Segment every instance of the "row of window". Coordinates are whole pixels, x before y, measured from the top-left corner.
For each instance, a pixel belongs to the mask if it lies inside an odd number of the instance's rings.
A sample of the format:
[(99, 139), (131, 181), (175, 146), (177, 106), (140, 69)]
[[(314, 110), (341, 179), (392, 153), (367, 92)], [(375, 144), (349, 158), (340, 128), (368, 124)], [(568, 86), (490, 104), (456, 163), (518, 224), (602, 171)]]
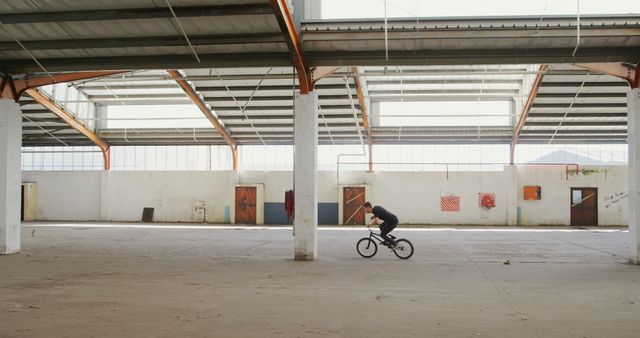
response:
[[(499, 170), (509, 161), (509, 145), (373, 145), (374, 170), (383, 171), (428, 171), (461, 170), (477, 171), (488, 170)], [(232, 162), (229, 146), (201, 146), (111, 146), (111, 169), (125, 171), (197, 171), (232, 170)], [(575, 163), (589, 165), (627, 163), (627, 145), (611, 144), (599, 145), (517, 145), (516, 163)], [(103, 170), (103, 156), (97, 147), (23, 147), (22, 156), (22, 170)], [(240, 146), (238, 152), (239, 169), (244, 170), (273, 171), (293, 169), (294, 146)], [(341, 170), (368, 170), (368, 155), (363, 152), (363, 147), (356, 145), (323, 145), (318, 147), (318, 170), (336, 170), (339, 166)]]

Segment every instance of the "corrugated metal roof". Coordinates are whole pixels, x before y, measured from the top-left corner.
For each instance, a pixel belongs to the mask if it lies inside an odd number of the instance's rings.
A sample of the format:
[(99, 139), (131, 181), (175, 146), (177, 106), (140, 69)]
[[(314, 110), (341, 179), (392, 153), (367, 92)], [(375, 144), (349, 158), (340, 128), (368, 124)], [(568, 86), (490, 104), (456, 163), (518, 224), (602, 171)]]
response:
[[(291, 65), (288, 48), (269, 1), (217, 1), (175, 0), (170, 2), (177, 16), (176, 20), (164, 1), (115, 1), (109, 0), (87, 1), (11, 1), (0, 2), (0, 21), (4, 29), (0, 29), (0, 60), (5, 71), (12, 73), (42, 71), (31, 58), (30, 53), (50, 71), (102, 69), (134, 69), (202, 67), (197, 61), (183, 34), (183, 29), (205, 66), (250, 66), (262, 63), (277, 65)], [(15, 40), (20, 41), (29, 52), (25, 51)]]
[(580, 52), (572, 58), (572, 52), (576, 44), (576, 18), (567, 16), (493, 17), (481, 17), (388, 19), (386, 39), (384, 20), (337, 20), (304, 22), (302, 26), (303, 36), (303, 46), (311, 65), (357, 64), (362, 65), (420, 65), (532, 63), (575, 62), (638, 62), (640, 39), (640, 15), (620, 15), (615, 16), (582, 16), (580, 20), (581, 36)]
[[(627, 117), (626, 94), (629, 89), (628, 85), (625, 81), (608, 75), (596, 74), (584, 69), (569, 65), (550, 65), (549, 73), (543, 76), (537, 95), (529, 112), (519, 139), (519, 143), (596, 143), (600, 142), (615, 143), (627, 143)], [(573, 71), (573, 75), (554, 74), (568, 70)]]

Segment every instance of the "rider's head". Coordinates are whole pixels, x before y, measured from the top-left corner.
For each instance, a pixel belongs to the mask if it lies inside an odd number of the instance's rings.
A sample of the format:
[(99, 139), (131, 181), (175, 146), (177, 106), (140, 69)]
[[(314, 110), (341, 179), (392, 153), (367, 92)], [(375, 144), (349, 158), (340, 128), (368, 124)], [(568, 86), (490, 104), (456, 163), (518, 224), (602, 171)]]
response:
[(372, 204), (369, 202), (365, 202), (362, 206), (363, 209), (365, 213), (371, 213), (372, 211)]

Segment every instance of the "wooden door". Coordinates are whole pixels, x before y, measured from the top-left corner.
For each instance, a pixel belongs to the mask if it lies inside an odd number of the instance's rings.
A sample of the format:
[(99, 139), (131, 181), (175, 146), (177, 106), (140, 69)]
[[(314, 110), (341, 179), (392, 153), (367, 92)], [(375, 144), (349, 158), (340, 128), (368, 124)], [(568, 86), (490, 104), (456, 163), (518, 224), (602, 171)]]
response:
[(350, 224), (357, 224), (361, 225), (365, 224), (365, 214), (362, 206), (365, 202), (365, 187), (343, 187), (343, 224), (347, 225)]
[(256, 224), (256, 187), (236, 187), (235, 214), (235, 224)]
[(597, 199), (597, 188), (571, 188), (571, 225), (576, 226), (598, 226)]

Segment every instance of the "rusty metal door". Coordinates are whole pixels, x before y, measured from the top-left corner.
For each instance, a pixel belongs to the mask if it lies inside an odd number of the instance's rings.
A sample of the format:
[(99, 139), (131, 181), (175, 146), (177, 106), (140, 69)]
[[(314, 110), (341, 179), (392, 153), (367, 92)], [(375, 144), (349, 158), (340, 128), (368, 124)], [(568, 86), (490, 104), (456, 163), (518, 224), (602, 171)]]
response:
[(571, 226), (598, 226), (597, 194), (597, 188), (571, 188)]
[(257, 192), (256, 187), (236, 187), (235, 214), (235, 224), (256, 224), (256, 200)]
[(365, 214), (362, 206), (365, 202), (365, 187), (343, 187), (343, 224), (348, 225), (357, 224), (361, 225), (365, 224)]

